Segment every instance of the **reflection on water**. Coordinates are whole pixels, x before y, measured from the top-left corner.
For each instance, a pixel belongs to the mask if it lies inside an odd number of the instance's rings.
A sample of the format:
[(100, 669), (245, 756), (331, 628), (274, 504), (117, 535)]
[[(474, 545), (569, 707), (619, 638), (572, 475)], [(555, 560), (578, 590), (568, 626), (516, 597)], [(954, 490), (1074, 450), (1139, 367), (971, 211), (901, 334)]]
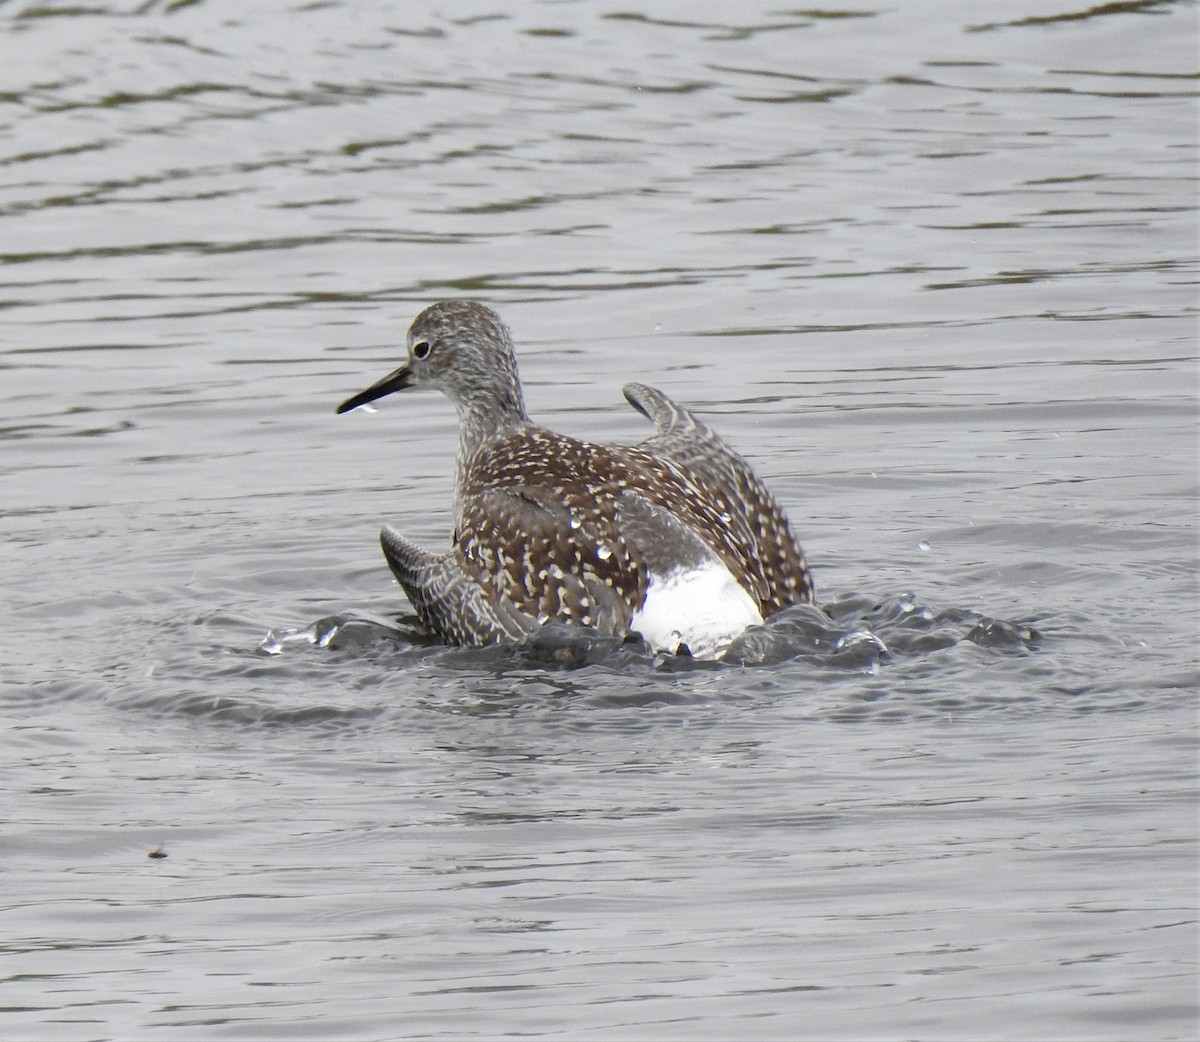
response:
[[(20, 1037), (485, 1036), (719, 1037), (1060, 1035), (1178, 1037), (1195, 1031), (1196, 478), (1196, 5), (1176, 2), (1070, 5), (742, 7), (544, 3), (438, 12), (427, 5), (242, 5), (202, 2), (0, 6), (0, 379), (6, 644), (0, 690), (8, 716), (6, 1027)], [(635, 441), (648, 431), (621, 401), (620, 384), (641, 379), (693, 407), (749, 458), (784, 503), (813, 566), (821, 600), (748, 633), (723, 665), (654, 657), (639, 645), (550, 629), (517, 646), (451, 650), (422, 637), (377, 551), (378, 526), (392, 521), (430, 547), (448, 540), (456, 424), (443, 398), (415, 394), (347, 425), (333, 406), (397, 357), (408, 321), (434, 299), (464, 295), (501, 307), (516, 335), (531, 413), (551, 426), (589, 439)]]

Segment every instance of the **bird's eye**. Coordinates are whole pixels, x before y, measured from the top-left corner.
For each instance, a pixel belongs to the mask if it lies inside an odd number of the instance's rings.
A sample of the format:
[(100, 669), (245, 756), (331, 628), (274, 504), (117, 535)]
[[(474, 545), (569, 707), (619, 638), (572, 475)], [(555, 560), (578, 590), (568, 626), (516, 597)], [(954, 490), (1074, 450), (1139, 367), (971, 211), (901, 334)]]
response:
[(431, 344), (427, 341), (418, 341), (412, 347), (412, 354), (415, 359), (422, 360), (428, 358), (431, 353)]

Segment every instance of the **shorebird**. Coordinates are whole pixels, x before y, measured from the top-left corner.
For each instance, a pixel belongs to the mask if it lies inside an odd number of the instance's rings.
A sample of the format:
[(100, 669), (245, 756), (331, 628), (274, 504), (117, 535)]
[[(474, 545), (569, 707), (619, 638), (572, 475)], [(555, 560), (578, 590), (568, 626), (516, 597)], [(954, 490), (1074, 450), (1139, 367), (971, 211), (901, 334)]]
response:
[(380, 533), (384, 555), (424, 626), (449, 644), (478, 646), (519, 639), (551, 621), (590, 627), (608, 636), (638, 633), (655, 651), (716, 658), (740, 633), (789, 605), (812, 601), (814, 588), (805, 558), (778, 503), (749, 466), (700, 420), (659, 391), (637, 382), (623, 387), (624, 398), (655, 425), (654, 435), (636, 445), (592, 443), (557, 433), (533, 422), (526, 413), (511, 334), (493, 310), (468, 300), (433, 304), (418, 315), (407, 334), (407, 356), (399, 368), (338, 406), (339, 415), (407, 387), (437, 387), (454, 403), (461, 424), (451, 548), (438, 554), (417, 547), (388, 525)]

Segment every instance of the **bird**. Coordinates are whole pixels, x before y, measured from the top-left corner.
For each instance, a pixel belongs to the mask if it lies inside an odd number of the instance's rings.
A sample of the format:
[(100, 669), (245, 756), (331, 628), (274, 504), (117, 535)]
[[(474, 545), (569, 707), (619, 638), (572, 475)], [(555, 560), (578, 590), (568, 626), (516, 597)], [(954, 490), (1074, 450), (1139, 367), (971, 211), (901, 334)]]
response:
[(401, 366), (336, 407), (340, 415), (399, 391), (421, 386), (441, 390), (455, 406), (460, 426), (450, 548), (437, 553), (420, 548), (388, 524), (381, 531), (382, 553), (424, 627), (446, 645), (479, 646), (522, 640), (550, 622), (589, 628), (611, 638), (639, 635), (655, 653), (716, 660), (741, 633), (789, 606), (813, 602), (814, 587), (808, 564), (780, 505), (746, 462), (696, 417), (660, 391), (637, 382), (623, 386), (625, 400), (654, 425), (654, 434), (634, 445), (589, 442), (552, 431), (530, 419), (525, 406), (512, 334), (493, 309), (471, 300), (449, 300), (427, 306), (411, 323)]

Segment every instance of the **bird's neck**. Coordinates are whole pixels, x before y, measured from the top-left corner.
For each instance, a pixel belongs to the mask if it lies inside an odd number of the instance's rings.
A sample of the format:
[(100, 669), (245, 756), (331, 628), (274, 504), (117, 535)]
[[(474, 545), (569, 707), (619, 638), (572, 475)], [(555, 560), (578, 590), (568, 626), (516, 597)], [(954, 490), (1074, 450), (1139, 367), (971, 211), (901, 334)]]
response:
[(481, 392), (472, 396), (470, 401), (461, 405), (459, 411), (460, 430), (457, 485), (459, 492), (475, 461), (491, 442), (527, 427), (531, 424), (526, 412), (519, 388), (495, 393)]

